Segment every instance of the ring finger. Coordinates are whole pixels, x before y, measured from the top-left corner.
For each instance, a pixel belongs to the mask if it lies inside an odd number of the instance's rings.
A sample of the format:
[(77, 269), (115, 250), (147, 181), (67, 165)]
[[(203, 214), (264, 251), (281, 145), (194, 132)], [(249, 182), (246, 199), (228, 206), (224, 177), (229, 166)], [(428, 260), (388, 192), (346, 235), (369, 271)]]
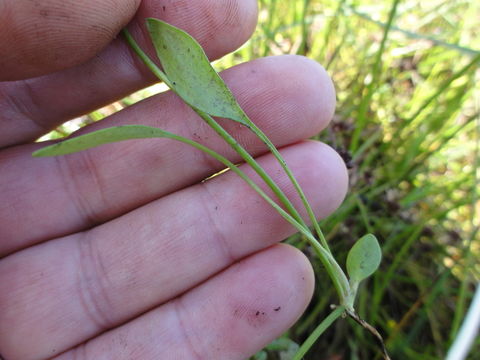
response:
[[(87, 232), (48, 242), (14, 254), (0, 262), (0, 284), (10, 291), (0, 291), (0, 308), (7, 310), (0, 314), (0, 349), (13, 358), (30, 359), (51, 355), (52, 347), (60, 352), (68, 349), (106, 330), (116, 326), (189, 289), (245, 256), (268, 246), (288, 236), (294, 231), (269, 205), (264, 202), (233, 173), (226, 173), (208, 181), (174, 193)], [(283, 154), (312, 202), (318, 216), (325, 216), (337, 207), (345, 195), (347, 180), (346, 171), (342, 161), (333, 150), (317, 142), (304, 142), (284, 149)], [(296, 204), (300, 203), (287, 179), (280, 176), (280, 168), (271, 155), (265, 155), (258, 159)], [(31, 306), (32, 299), (37, 299), (35, 306)]]

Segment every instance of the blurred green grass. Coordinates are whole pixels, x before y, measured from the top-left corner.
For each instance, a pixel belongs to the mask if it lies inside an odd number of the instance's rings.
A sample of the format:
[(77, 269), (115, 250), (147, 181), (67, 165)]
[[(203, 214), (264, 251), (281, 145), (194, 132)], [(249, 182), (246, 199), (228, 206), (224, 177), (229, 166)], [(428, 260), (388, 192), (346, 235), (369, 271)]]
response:
[[(264, 55), (299, 54), (315, 59), (326, 67), (334, 81), (337, 91), (337, 110), (332, 126), (317, 137), (338, 150), (350, 165), (350, 190), (344, 205), (322, 224), (337, 257), (343, 261), (353, 242), (367, 232), (374, 232), (382, 243), (384, 258), (381, 269), (362, 287), (357, 306), (361, 316), (381, 330), (393, 359), (442, 359), (454, 339), (480, 277), (480, 257), (478, 183), (480, 112), (480, 38), (479, 33), (480, 3), (471, 1), (419, 0), (376, 1), (262, 0), (258, 31), (251, 41), (239, 51), (216, 63), (221, 68)], [(310, 351), (305, 359), (379, 359), (374, 340), (358, 326), (344, 319), (338, 322)], [(330, 311), (328, 305), (337, 299), (320, 263), (312, 258), (318, 279), (314, 299), (308, 311), (286, 337), (300, 344)], [(301, 239), (294, 237), (287, 241), (303, 248), (308, 255), (312, 253)], [(468, 359), (480, 359), (480, 343), (478, 339)], [(280, 358), (281, 350), (265, 352), (271, 359)]]
[[(478, 25), (480, 2), (443, 0), (376, 0), (260, 0), (260, 21), (255, 35), (241, 49), (217, 62), (215, 67), (222, 69), (263, 56), (286, 54), (305, 55), (322, 63), (333, 79), (337, 90), (337, 110), (332, 126), (316, 137), (338, 150), (350, 167), (350, 189), (346, 201), (336, 213), (321, 223), (335, 254), (342, 264), (353, 242), (367, 232), (373, 232), (380, 239), (384, 253), (381, 269), (361, 288), (357, 307), (361, 316), (381, 331), (393, 359), (442, 359), (456, 335), (480, 277), (479, 202), (478, 172), (480, 141), (480, 31)], [(340, 320), (324, 334), (305, 359), (348, 360), (379, 359), (375, 341), (357, 325), (347, 320)], [(304, 316), (283, 338), (258, 355), (258, 359), (287, 359), (293, 341), (300, 344), (329, 312), (329, 304), (337, 302), (333, 288), (318, 261), (310, 255), (317, 274), (317, 285), (313, 301)], [(60, 128), (49, 137), (61, 137), (90, 122), (98, 120), (163, 89), (158, 86), (143, 91)], [(300, 247), (308, 256), (313, 253), (301, 238), (294, 236), (286, 241)], [(469, 359), (480, 359), (480, 342), (477, 338)]]

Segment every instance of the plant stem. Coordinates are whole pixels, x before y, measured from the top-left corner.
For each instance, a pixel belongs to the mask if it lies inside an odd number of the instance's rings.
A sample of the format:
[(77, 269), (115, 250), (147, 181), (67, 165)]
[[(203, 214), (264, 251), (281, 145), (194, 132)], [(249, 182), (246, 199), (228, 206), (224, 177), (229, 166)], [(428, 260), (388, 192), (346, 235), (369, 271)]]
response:
[[(228, 166), (227, 160), (211, 150), (195, 142), (181, 140), (207, 153), (222, 162), (235, 172), (251, 186), (290, 223), (298, 229), (307, 239), (319, 257), (325, 268), (335, 287), (342, 304), (344, 304), (349, 295), (350, 291), (348, 280), (343, 271), (331, 254), (324, 236), (319, 227), (314, 215), (313, 211), (306, 198), (301, 188), (278, 151), (265, 134), (244, 114), (247, 125), (267, 146), (285, 171), (298, 193), (309, 215), (322, 243), (319, 243), (310, 230), (303, 219), (288, 198), (273, 180), (250, 154), (216, 121), (208, 114), (192, 106), (193, 110), (237, 152), (254, 170), (270, 188), (282, 203), (288, 212), (286, 212), (258, 188), (258, 186), (253, 187), (251, 181), (247, 176), (240, 175), (237, 167), (230, 162)], [(151, 71), (161, 80), (174, 91), (175, 90), (165, 73), (159, 69), (157, 65), (153, 62), (137, 44), (127, 29), (123, 29), (123, 33), (128, 43), (134, 51)]]
[[(222, 127), (208, 114), (196, 108), (192, 107), (194, 111), (228, 143), (261, 177), (284, 205), (289, 213), (304, 227), (308, 230), (308, 227), (298, 212), (286, 196), (271, 178), (264, 170), (242, 146)], [(123, 33), (125, 36), (128, 43), (149, 69), (173, 91), (175, 92), (175, 88), (173, 87), (166, 74), (162, 71), (159, 68), (137, 44), (127, 29), (123, 29)], [(251, 122), (250, 119), (246, 118)]]
[(303, 357), (313, 345), (316, 341), (323, 333), (327, 329), (332, 325), (335, 320), (336, 320), (344, 313), (345, 309), (343, 306), (339, 306), (322, 321), (301, 346), (297, 353), (294, 356), (293, 360), (301, 360)]
[[(287, 221), (295, 227), (299, 232), (303, 234), (314, 249), (317, 255), (323, 264), (336, 289), (338, 295), (341, 300), (342, 305), (346, 304), (350, 293), (350, 289), (348, 281), (343, 271), (331, 254), (316, 240), (311, 231), (283, 209), (276, 203), (262, 190), (242, 171), (235, 165), (227, 159), (210, 149), (194, 141), (182, 137), (176, 136), (172, 134), (171, 138), (188, 144), (204, 152), (221, 162), (233, 171), (245, 181)], [(275, 188), (279, 189), (277, 185), (273, 183)], [(253, 160), (256, 165), (259, 166), (257, 162)], [(260, 166), (260, 171), (264, 171)], [(271, 178), (268, 179), (273, 182)]]
[(255, 171), (265, 182), (271, 189), (282, 203), (290, 214), (306, 229), (309, 231), (308, 227), (301, 216), (288, 198), (273, 180), (251, 155), (212, 117), (206, 113), (198, 109), (194, 109), (210, 127), (226, 141)]
[(312, 224), (315, 230), (322, 245), (327, 251), (331, 253), (328, 244), (322, 231), (314, 214), (313, 210), (306, 197), (303, 191), (298, 182), (291, 171), (287, 166), (285, 161), (277, 149), (268, 137), (250, 120), (245, 113), (245, 117), (253, 132), (263, 141), (274, 156), (278, 161), (282, 168), (285, 172), (293, 185), (299, 196), (306, 210)]
[[(323, 246), (330, 252), (328, 245), (315, 217), (314, 213), (303, 191), (282, 157), (276, 148), (270, 140), (249, 118), (244, 112), (244, 117), (250, 128), (266, 145), (278, 161), (291, 181), (300, 197), (306, 209), (313, 226)], [(123, 29), (123, 33), (128, 43), (134, 51), (151, 71), (161, 80), (174, 91), (174, 87), (172, 87), (168, 78), (138, 45), (133, 38), (127, 29)], [(279, 195), (279, 191), (272, 189), (289, 211), (296, 219), (306, 227), (307, 226), (297, 211), (284, 195)], [(231, 137), (226, 131), (220, 129), (218, 123), (215, 127), (216, 131), (233, 147), (237, 142), (228, 141), (224, 135)], [(210, 119), (206, 119), (205, 114), (196, 111), (205, 121), (210, 122), (211, 117), (207, 115)], [(246, 151), (239, 154), (248, 162), (244, 155), (251, 157)], [(268, 183), (268, 181), (261, 175), (264, 180)], [(250, 163), (252, 167), (254, 166)]]
[(127, 43), (136, 54), (152, 72), (155, 76), (161, 80), (171, 89), (174, 89), (170, 81), (164, 72), (160, 70), (160, 69), (148, 56), (140, 47), (136, 42), (130, 33), (127, 28), (123, 28), (122, 33), (126, 39)]
[(282, 208), (273, 200), (254, 182), (241, 170), (233, 163), (221, 155), (201, 144), (192, 140), (171, 134), (170, 138), (192, 146), (202, 151), (222, 163), (235, 173), (241, 178), (279, 213), (281, 216), (306, 236), (316, 241), (309, 232), (309, 230), (302, 225)]
[(321, 261), (330, 277), (336, 289), (338, 295), (340, 299), (342, 305), (346, 305), (348, 302), (350, 291), (350, 286), (347, 277), (330, 252), (323, 248), (319, 242), (318, 242), (309, 231), (309, 236), (305, 235), (307, 239), (314, 249), (317, 255)]

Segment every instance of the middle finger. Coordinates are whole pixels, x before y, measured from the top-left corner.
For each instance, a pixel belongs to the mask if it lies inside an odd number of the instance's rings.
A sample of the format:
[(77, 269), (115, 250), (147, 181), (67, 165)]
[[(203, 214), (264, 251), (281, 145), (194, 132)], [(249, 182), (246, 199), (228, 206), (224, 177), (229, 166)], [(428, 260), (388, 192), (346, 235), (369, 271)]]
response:
[[(0, 347), (13, 354), (16, 349), (25, 349), (39, 357), (50, 355), (51, 348), (61, 352), (102, 332), (118, 325), (182, 293), (247, 255), (266, 247), (291, 234), (294, 230), (276, 212), (231, 171), (208, 181), (174, 193), (87, 232), (52, 241), (17, 253), (0, 262), (0, 284), (9, 290), (0, 292), (0, 331), (3, 335)], [(326, 216), (339, 205), (345, 194), (347, 182), (346, 170), (340, 157), (329, 147), (317, 142), (303, 142), (282, 150), (285, 158), (303, 186), (318, 216)], [(287, 178), (281, 175), (281, 168), (271, 154), (260, 157), (259, 161), (273, 177), (297, 206), (301, 204)]]
[[(5, 174), (0, 179), (0, 197), (4, 200), (0, 205), (0, 257), (11, 252), (52, 238), (66, 235), (86, 229), (132, 210), (164, 195), (199, 181), (221, 169), (221, 164), (212, 161), (201, 153), (169, 140), (157, 139), (118, 143), (68, 156), (55, 158), (35, 159), (31, 157), (31, 152), (40, 145), (11, 148), (0, 153), (0, 173)], [(286, 56), (261, 59), (224, 71), (223, 76), (253, 121), (262, 128), (277, 146), (283, 146), (314, 135), (327, 124), (332, 115), (335, 101), (333, 87), (324, 70), (316, 63), (301, 57)], [(136, 123), (156, 126), (203, 143), (235, 161), (240, 159), (204, 123), (173, 94), (167, 93), (146, 100), (101, 122), (88, 127), (87, 131), (110, 126)], [(265, 152), (265, 146), (245, 128), (226, 120), (225, 125), (254, 156)], [(27, 223), (30, 227), (13, 227), (8, 225), (14, 223)], [(1, 204), (16, 204), (12, 208)], [(34, 233), (29, 229), (36, 228)]]
[[(65, 70), (32, 79), (0, 84), (0, 108), (2, 112), (0, 119), (0, 148), (30, 141), (39, 137), (47, 131), (72, 118), (91, 111), (121, 98), (152, 83), (155, 79), (153, 75), (127, 46), (122, 37), (119, 37), (94, 58), (87, 62)], [(194, 1), (143, 0), (134, 20), (130, 23), (129, 27), (143, 49), (155, 60), (154, 53), (144, 25), (145, 18), (153, 17), (162, 19), (185, 30), (197, 39), (211, 59), (218, 58), (234, 50), (249, 38), (256, 22), (256, 0), (198, 0)], [(28, 18), (28, 14), (24, 14), (23, 18)]]

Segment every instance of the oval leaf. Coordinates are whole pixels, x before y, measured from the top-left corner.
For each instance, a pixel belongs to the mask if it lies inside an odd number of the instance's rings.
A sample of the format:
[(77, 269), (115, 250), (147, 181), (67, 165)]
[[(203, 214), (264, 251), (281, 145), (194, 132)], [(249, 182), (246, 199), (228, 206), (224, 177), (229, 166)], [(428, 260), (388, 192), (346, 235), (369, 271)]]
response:
[(237, 121), (243, 124), (247, 124), (244, 113), (231, 92), (222, 79), (211, 65), (209, 60), (202, 48), (195, 39), (185, 32), (158, 19), (149, 18), (147, 24), (151, 38), (164, 70), (171, 84), (172, 88), (187, 104), (208, 114), (214, 116), (226, 118)]
[(64, 155), (73, 153), (99, 146), (105, 144), (132, 139), (153, 138), (170, 138), (175, 137), (175, 135), (157, 128), (141, 125), (125, 125), (123, 126), (113, 127), (78, 136), (53, 145), (48, 146), (37, 151), (32, 154), (35, 157), (44, 157)]
[(375, 236), (371, 234), (367, 234), (357, 241), (348, 253), (346, 266), (350, 279), (355, 282), (359, 282), (365, 279), (374, 273), (378, 268), (380, 264), (382, 255), (380, 246)]

